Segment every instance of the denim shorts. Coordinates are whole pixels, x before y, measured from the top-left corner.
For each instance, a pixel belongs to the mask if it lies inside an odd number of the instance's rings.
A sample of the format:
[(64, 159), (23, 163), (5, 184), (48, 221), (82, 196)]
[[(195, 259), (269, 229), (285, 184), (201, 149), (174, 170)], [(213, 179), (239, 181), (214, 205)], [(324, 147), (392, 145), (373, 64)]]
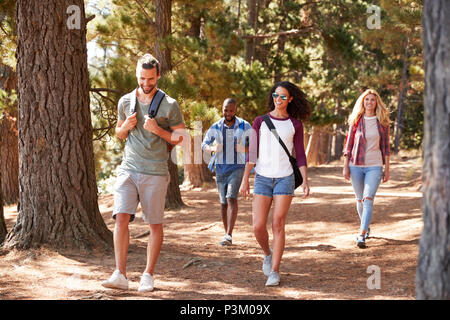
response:
[(256, 173), (255, 177), (253, 194), (264, 195), (272, 198), (275, 195), (290, 195), (294, 196), (295, 184), (295, 179), (294, 174), (285, 177), (279, 178), (270, 178), (257, 174)]
[(244, 168), (230, 171), (223, 174), (216, 174), (216, 182), (218, 189), (219, 196), (221, 204), (228, 204), (226, 199), (230, 198), (233, 199), (237, 199), (244, 172)]

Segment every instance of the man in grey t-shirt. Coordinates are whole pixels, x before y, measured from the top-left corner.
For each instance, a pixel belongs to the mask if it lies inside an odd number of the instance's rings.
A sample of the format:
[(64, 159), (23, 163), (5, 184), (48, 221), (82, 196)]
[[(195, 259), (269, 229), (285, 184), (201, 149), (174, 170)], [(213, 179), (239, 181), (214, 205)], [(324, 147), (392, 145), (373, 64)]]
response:
[[(129, 222), (134, 220), (135, 212), (139, 202), (141, 203), (143, 219), (149, 225), (150, 231), (147, 253), (147, 263), (146, 268), (142, 276), (138, 290), (142, 292), (153, 290), (154, 284), (153, 274), (163, 241), (163, 218), (165, 198), (169, 181), (169, 175), (167, 162), (169, 157), (168, 143), (173, 145), (181, 143), (185, 128), (180, 108), (177, 102), (167, 95), (163, 98), (155, 117), (149, 118), (148, 112), (151, 102), (157, 91), (156, 83), (160, 76), (159, 63), (151, 54), (145, 54), (138, 62), (136, 72), (139, 88), (121, 98), (118, 104), (118, 119), (116, 129), (117, 136), (121, 139), (126, 139), (123, 160), (117, 171), (117, 179), (114, 189), (114, 204), (113, 217), (116, 221), (114, 232), (114, 245), (116, 269), (110, 278), (102, 283), (105, 288), (128, 289), (128, 281), (126, 277), (126, 265), (129, 240)], [(135, 113), (131, 107), (131, 101), (135, 101)]]

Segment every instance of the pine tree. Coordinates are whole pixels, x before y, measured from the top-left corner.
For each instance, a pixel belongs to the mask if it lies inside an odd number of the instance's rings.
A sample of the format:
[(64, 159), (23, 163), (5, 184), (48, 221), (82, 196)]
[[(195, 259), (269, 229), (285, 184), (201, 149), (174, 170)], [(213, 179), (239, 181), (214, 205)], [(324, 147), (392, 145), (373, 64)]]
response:
[(447, 20), (450, 13), (450, 2), (443, 0), (428, 1), (424, 2), (423, 19), (423, 38), (425, 65), (425, 79), (426, 83), (425, 100), (424, 152), (423, 175), (424, 182), (422, 207), (423, 213), (424, 226), (420, 240), (418, 262), (416, 277), (416, 290), (418, 299), (450, 299), (450, 279), (449, 264), (450, 252), (448, 244), (450, 229), (450, 165), (449, 161), (450, 157), (450, 109), (448, 80), (450, 76), (450, 71), (448, 67), (450, 63), (449, 45), (450, 41), (450, 25)]
[[(93, 159), (92, 130), (89, 106), (89, 81), (87, 67), (86, 36), (86, 23), (83, 1), (54, 0), (43, 2), (31, 2), (20, 0), (17, 3), (18, 56), (19, 120), (19, 151), (20, 211), (16, 222), (6, 239), (6, 246), (23, 249), (45, 245), (58, 248), (105, 249), (112, 247), (112, 235), (106, 226), (99, 211)], [(68, 7), (74, 4), (79, 10), (74, 19), (79, 19), (79, 25), (73, 29), (69, 29), (67, 22), (69, 18)]]

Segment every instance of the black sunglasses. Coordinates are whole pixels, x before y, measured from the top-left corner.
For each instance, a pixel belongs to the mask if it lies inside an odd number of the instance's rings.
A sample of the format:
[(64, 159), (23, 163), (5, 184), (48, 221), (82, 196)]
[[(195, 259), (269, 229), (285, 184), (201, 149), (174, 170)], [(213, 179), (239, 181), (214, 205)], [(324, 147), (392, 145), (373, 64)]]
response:
[(285, 95), (279, 95), (278, 93), (274, 92), (273, 94), (272, 92), (272, 96), (275, 100), (276, 99), (279, 97), (284, 101), (288, 100), (287, 99), (287, 96)]

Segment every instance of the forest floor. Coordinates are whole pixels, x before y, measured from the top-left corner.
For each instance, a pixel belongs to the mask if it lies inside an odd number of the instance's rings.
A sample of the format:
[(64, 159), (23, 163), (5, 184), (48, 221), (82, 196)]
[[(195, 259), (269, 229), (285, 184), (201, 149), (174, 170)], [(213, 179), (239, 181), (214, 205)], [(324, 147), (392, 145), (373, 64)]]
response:
[[(105, 289), (100, 284), (114, 272), (114, 253), (101, 254), (59, 253), (46, 248), (23, 251), (14, 250), (0, 253), (0, 300), (9, 299), (177, 299), (223, 300), (246, 299), (266, 300), (275, 299), (415, 299), (415, 276), (418, 253), (418, 244), (423, 225), (421, 207), (421, 163), (419, 157), (396, 156), (391, 160), (391, 181), (380, 185), (375, 202), (370, 236), (365, 249), (356, 248), (355, 241), (359, 225), (351, 184), (343, 179), (341, 162), (308, 168), (311, 195), (304, 200), (299, 187), (287, 218), (286, 231), (286, 247), (280, 268), (281, 282), (278, 287), (265, 287), (266, 278), (261, 271), (262, 253), (253, 235), (251, 208), (251, 200), (240, 199), (238, 217), (233, 235), (233, 245), (225, 248), (218, 245), (224, 233), (220, 216), (220, 206), (215, 184), (209, 184), (200, 189), (182, 190), (182, 197), (186, 206), (179, 210), (167, 211), (165, 215), (165, 239), (155, 272), (155, 291), (146, 293), (137, 292), (140, 276), (145, 267), (147, 236), (140, 236), (148, 229), (138, 213), (134, 222), (130, 224), (131, 237), (128, 262), (129, 291)], [(111, 218), (113, 195), (102, 195), (99, 199), (99, 207), (107, 225), (112, 231), (115, 223)], [(5, 217), (8, 230), (12, 228), (17, 216), (16, 206), (5, 207)], [(380, 282), (373, 281), (379, 269)]]

